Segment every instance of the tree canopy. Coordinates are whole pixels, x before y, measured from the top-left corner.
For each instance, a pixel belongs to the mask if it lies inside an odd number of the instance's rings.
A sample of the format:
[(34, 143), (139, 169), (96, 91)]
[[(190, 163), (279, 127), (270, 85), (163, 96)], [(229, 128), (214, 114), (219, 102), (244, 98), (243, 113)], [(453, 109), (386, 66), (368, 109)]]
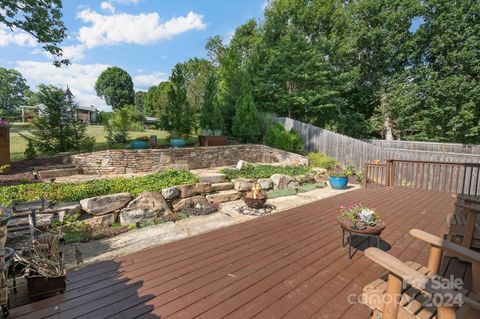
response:
[(29, 86), (27, 84), (21, 73), (13, 69), (7, 69), (0, 67), (0, 110), (5, 111), (13, 110), (18, 109), (18, 107), (25, 103), (26, 100), (30, 94)]
[(98, 96), (104, 99), (106, 104), (112, 107), (113, 111), (124, 106), (135, 104), (135, 95), (132, 78), (126, 71), (118, 67), (109, 67), (100, 74), (95, 84), (95, 89)]
[(23, 30), (33, 36), (43, 47), (43, 49), (51, 54), (55, 57), (54, 65), (59, 66), (70, 62), (66, 59), (61, 59), (62, 55), (62, 49), (58, 46), (66, 37), (66, 28), (62, 20), (62, 0), (44, 0), (40, 1), (34, 0), (2, 0), (0, 3), (0, 23), (2, 23), (12, 30), (19, 29)]

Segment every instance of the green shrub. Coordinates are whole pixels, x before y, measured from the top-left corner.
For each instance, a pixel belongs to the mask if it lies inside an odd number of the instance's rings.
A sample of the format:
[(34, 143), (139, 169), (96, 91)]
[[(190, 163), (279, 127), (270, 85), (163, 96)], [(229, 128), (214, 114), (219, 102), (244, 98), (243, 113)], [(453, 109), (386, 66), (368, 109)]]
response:
[(56, 202), (61, 202), (78, 201), (82, 199), (98, 196), (123, 192), (127, 192), (134, 196), (146, 191), (159, 191), (164, 188), (171, 187), (177, 185), (194, 183), (198, 182), (198, 178), (193, 174), (187, 171), (181, 170), (167, 170), (163, 172), (141, 177), (103, 179), (80, 183), (38, 183), (10, 186), (0, 188), (0, 206), (7, 206), (11, 204), (12, 200), (25, 201), (31, 201), (43, 197)]
[(275, 148), (291, 152), (299, 153), (303, 151), (304, 145), (302, 138), (298, 133), (293, 131), (287, 132), (281, 124), (278, 123), (271, 126), (266, 130), (264, 138), (264, 144)]
[(37, 157), (37, 153), (36, 151), (32, 140), (28, 140), (27, 146), (24, 152), (25, 158), (29, 160), (35, 159)]
[(306, 173), (311, 172), (311, 168), (304, 166), (284, 166), (262, 165), (254, 166), (256, 165), (246, 164), (241, 170), (233, 169), (223, 169), (221, 172), (230, 180), (238, 178), (250, 178), (254, 179), (263, 178), (268, 178), (275, 174), (284, 174), (292, 176), (301, 175)]
[(314, 167), (324, 168), (325, 169), (330, 170), (334, 169), (337, 163), (336, 159), (332, 157), (330, 157), (322, 153), (310, 153), (308, 154), (309, 166)]
[(94, 137), (87, 137), (89, 136), (82, 138), (80, 141), (80, 149), (85, 151), (92, 152), (96, 141)]

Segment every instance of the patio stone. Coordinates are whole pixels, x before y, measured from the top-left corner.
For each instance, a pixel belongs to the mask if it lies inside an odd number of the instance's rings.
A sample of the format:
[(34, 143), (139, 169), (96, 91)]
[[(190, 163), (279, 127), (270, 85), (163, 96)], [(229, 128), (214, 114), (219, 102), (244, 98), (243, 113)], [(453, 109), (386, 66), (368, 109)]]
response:
[(95, 216), (102, 215), (113, 212), (117, 210), (125, 207), (132, 198), (129, 193), (116, 193), (118, 194), (107, 195), (94, 197), (81, 200), (80, 203), (81, 206), (84, 211)]
[(252, 188), (255, 182), (255, 180), (253, 179), (247, 179), (239, 178), (241, 179), (236, 179), (232, 182), (234, 182), (234, 189), (238, 191), (250, 191)]
[(212, 189), (211, 184), (205, 183), (195, 183), (197, 184), (180, 185), (176, 187), (180, 190), (180, 197), (182, 198), (193, 197), (191, 196), (201, 195), (212, 192)]
[(216, 183), (212, 184), (212, 191), (216, 192), (221, 191), (234, 189), (234, 184), (230, 182), (225, 182), (223, 183)]
[(158, 217), (165, 215), (171, 214), (172, 212), (168, 204), (164, 198), (160, 193), (154, 192), (144, 192), (128, 204), (126, 208), (122, 209), (120, 213), (120, 224), (129, 224), (143, 221), (148, 220), (152, 220)]
[(206, 199), (210, 201), (221, 203), (226, 202), (228, 202), (240, 199), (242, 195), (241, 193), (235, 190), (227, 190), (229, 191), (224, 191), (217, 193), (206, 195)]

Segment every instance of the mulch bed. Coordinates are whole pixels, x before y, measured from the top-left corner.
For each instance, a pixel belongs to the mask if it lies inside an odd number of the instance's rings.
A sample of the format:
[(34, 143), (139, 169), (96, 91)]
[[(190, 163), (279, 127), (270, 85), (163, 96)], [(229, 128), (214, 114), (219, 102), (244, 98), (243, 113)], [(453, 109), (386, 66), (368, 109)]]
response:
[(43, 158), (31, 160), (24, 160), (13, 162), (11, 164), (11, 169), (9, 173), (0, 175), (0, 186), (8, 186), (20, 184), (26, 181), (34, 181), (32, 171), (33, 167), (37, 167), (48, 166), (58, 164), (62, 164), (64, 156), (54, 156), (56, 157)]

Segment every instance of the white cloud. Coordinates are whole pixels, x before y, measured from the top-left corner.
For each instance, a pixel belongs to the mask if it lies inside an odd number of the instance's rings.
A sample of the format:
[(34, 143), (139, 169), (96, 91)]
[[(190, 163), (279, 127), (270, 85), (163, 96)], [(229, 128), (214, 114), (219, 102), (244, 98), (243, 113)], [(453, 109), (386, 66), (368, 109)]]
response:
[(159, 83), (167, 80), (167, 76), (165, 73), (161, 72), (153, 72), (155, 73), (147, 74), (143, 74), (135, 76), (132, 79), (136, 89), (139, 90), (145, 90), (154, 85), (158, 85)]
[(7, 27), (0, 23), (0, 46), (5, 46), (10, 44), (14, 44), (20, 46), (24, 46), (33, 47), (37, 45), (37, 40), (31, 35), (23, 31), (19, 30), (11, 30)]
[(115, 12), (115, 8), (111, 2), (102, 2), (101, 4), (101, 8), (106, 11), (108, 11), (112, 14), (116, 13)]
[(102, 64), (83, 64), (73, 63), (68, 66), (64, 66), (60, 68), (53, 66), (51, 62), (23, 61), (16, 61), (16, 69), (22, 73), (29, 83), (32, 88), (40, 84), (49, 84), (64, 88), (68, 85), (71, 89), (76, 98), (76, 101), (81, 105), (94, 105), (102, 109), (108, 109), (104, 102), (96, 96), (94, 88), (95, 81), (102, 71), (106, 69), (110, 65)]
[(72, 61), (77, 61), (85, 58), (85, 52), (84, 52), (86, 48), (82, 45), (72, 45), (70, 46), (66, 46), (62, 47), (62, 57), (66, 59), (68, 59)]
[(203, 21), (203, 16), (190, 11), (186, 16), (175, 17), (161, 23), (159, 14), (155, 12), (149, 13), (142, 13), (137, 15), (125, 14), (103, 15), (89, 9), (78, 12), (77, 16), (84, 22), (92, 25), (81, 27), (79, 31), (78, 40), (89, 48), (104, 45), (110, 45), (122, 43), (145, 44), (154, 43), (160, 40), (173, 38), (172, 37), (191, 30), (203, 30), (207, 27)]

